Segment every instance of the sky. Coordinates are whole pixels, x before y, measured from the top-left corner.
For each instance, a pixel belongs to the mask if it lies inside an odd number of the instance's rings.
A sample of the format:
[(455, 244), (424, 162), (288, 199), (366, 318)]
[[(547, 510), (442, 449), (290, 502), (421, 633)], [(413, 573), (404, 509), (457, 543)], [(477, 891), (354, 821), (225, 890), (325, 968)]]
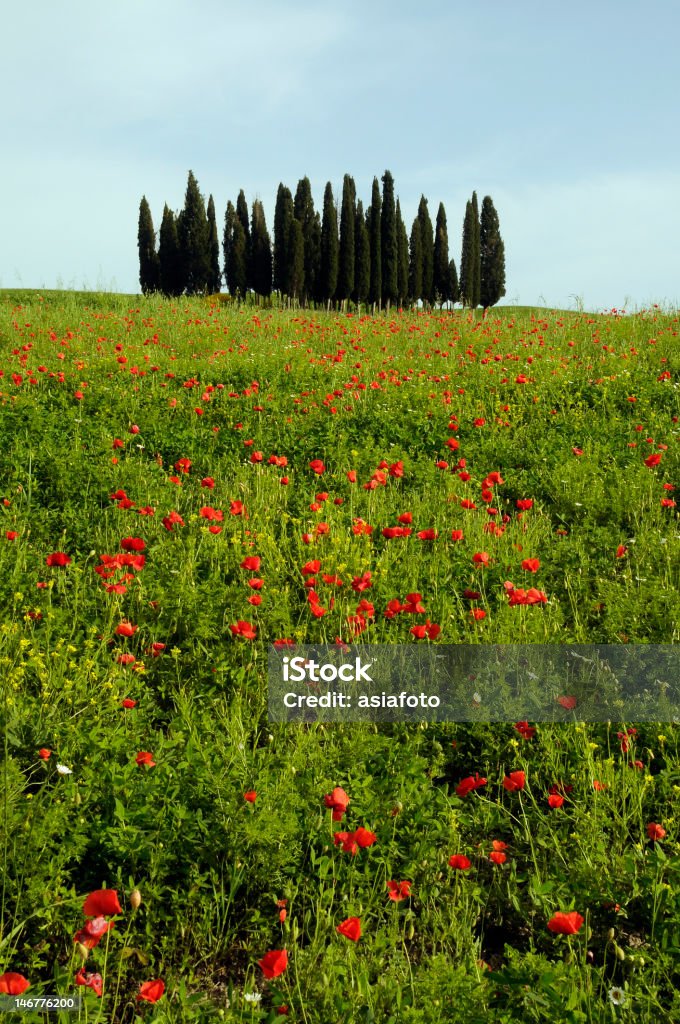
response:
[(299, 178), (308, 175), (318, 209), (328, 180), (339, 199), (344, 173), (354, 176), (358, 196), (368, 206), (373, 178), (391, 170), (408, 233), (423, 193), (434, 222), (440, 201), (447, 213), (450, 254), (459, 266), (464, 207), (473, 192), (494, 199), (506, 252), (506, 303), (597, 310), (680, 304), (680, 134), (678, 127), (680, 4), (675, 0), (528, 0), (318, 1), (120, 0), (105, 5), (88, 0), (12, 4), (3, 14), (2, 88), (4, 153), (0, 165), (0, 287), (95, 289), (139, 293), (137, 229), (140, 198), (146, 194), (157, 231), (165, 202), (176, 211), (183, 206), (188, 171), (193, 169), (203, 195), (214, 195), (221, 236), (227, 201), (244, 189), (247, 200), (262, 199), (270, 232), (279, 182), (295, 191)]

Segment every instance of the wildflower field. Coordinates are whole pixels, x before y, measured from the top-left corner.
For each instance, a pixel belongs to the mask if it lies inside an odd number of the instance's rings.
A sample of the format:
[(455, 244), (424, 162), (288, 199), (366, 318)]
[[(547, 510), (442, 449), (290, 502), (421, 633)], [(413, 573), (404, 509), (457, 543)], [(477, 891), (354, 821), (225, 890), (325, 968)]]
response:
[[(659, 1021), (680, 1019), (679, 730), (674, 722), (582, 722), (574, 697), (562, 695), (563, 722), (269, 724), (266, 657), (271, 644), (676, 644), (680, 607), (678, 315), (654, 308), (631, 315), (516, 309), (349, 314), (239, 307), (214, 300), (0, 292), (0, 659), (1, 673), (0, 998), (21, 998), (23, 1021), (294, 1021), (392, 1024)], [(41, 996), (75, 996), (79, 1011), (40, 1009)]]

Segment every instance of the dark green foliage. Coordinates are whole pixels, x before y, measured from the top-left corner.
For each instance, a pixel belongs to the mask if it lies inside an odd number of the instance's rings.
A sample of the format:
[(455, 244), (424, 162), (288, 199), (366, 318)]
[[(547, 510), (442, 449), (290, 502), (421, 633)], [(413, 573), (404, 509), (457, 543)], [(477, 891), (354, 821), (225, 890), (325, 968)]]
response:
[(291, 222), (288, 234), (287, 271), (288, 294), (294, 299), (298, 299), (304, 290), (304, 242), (301, 223), (294, 217)]
[(207, 210), (208, 230), (209, 270), (207, 289), (210, 294), (214, 294), (220, 291), (221, 285), (220, 256), (219, 240), (216, 219), (215, 205), (212, 194), (209, 197)]
[(381, 242), (382, 300), (388, 304), (396, 302), (398, 297), (398, 254), (397, 231), (394, 189), (394, 181), (390, 172), (386, 170), (382, 178), (383, 186), (381, 220)]
[(159, 237), (159, 274), (161, 291), (168, 296), (177, 296), (183, 293), (184, 287), (184, 276), (176, 220), (172, 211), (165, 203)]
[(158, 290), (160, 282), (160, 268), (159, 259), (156, 249), (156, 238), (150, 208), (144, 195), (140, 203), (138, 227), (138, 244), (140, 271), (139, 277), (142, 294), (148, 294)]
[(339, 263), (338, 279), (336, 293), (338, 300), (346, 300), (351, 296), (354, 289), (355, 269), (355, 229), (356, 207), (356, 192), (354, 180), (346, 174), (343, 180), (343, 187), (340, 222)]
[(250, 278), (250, 251), (251, 245), (250, 228), (248, 207), (244, 192), (240, 190), (237, 200), (236, 207), (236, 215), (243, 228), (245, 249), (246, 286), (242, 294), (253, 286)]
[(370, 242), (361, 200), (357, 204), (355, 218), (355, 267), (354, 288), (352, 297), (355, 302), (361, 303), (366, 301), (370, 287)]
[(459, 288), (458, 277), (455, 262), (452, 258), (449, 263), (449, 299), (452, 303), (456, 303), (459, 299)]
[(209, 235), (205, 204), (193, 172), (189, 171), (184, 208), (178, 223), (178, 235), (183, 266), (185, 290), (188, 295), (199, 294), (206, 292), (210, 270)]
[(487, 308), (496, 304), (500, 298), (505, 295), (505, 265), (504, 244), (500, 235), (498, 216), (491, 198), (487, 196), (483, 199), (480, 222), (480, 301), (483, 307)]
[(230, 248), (232, 244), (236, 217), (236, 213), (235, 208), (231, 201), (228, 201), (225, 216), (225, 221), (223, 237), (224, 270), (223, 276), (229, 290), (231, 292), (228, 281), (228, 268)]
[(380, 305), (382, 293), (381, 229), (381, 199), (378, 179), (375, 176), (373, 180), (371, 205), (367, 212), (367, 217), (370, 246), (370, 283), (368, 301)]
[(274, 288), (282, 296), (292, 294), (289, 287), (288, 258), (288, 239), (294, 216), (293, 198), (289, 188), (280, 183), (278, 189), (274, 217), (274, 263), (273, 280)]
[(320, 296), (322, 300), (327, 302), (333, 299), (336, 291), (338, 272), (338, 231), (336, 207), (334, 201), (331, 183), (327, 182), (324, 197), (321, 239), (321, 257)]
[(409, 240), (403, 220), (400, 207), (399, 199), (397, 199), (396, 208), (397, 248), (398, 252), (397, 279), (398, 300), (401, 306), (406, 300), (409, 293)]
[(231, 295), (244, 299), (247, 289), (247, 242), (245, 233), (240, 217), (235, 216), (231, 241), (228, 249), (226, 274), (228, 288)]
[(450, 292), (450, 274), (449, 251), (446, 215), (443, 203), (440, 203), (437, 214), (434, 245), (434, 257), (433, 280), (435, 295), (441, 304), (452, 299)]
[(479, 304), (481, 276), (480, 263), (480, 230), (478, 217), (476, 192), (474, 192), (472, 200), (467, 202), (463, 230), (463, 235), (460, 270), (460, 300), (464, 306), (475, 308)]
[(423, 264), (421, 230), (421, 222), (417, 216), (413, 222), (410, 239), (409, 272), (409, 294), (412, 301), (417, 302), (422, 297), (423, 289)]
[(306, 302), (307, 298), (315, 295), (317, 282), (320, 271), (320, 222), (315, 212), (310, 182), (307, 176), (298, 181), (294, 202), (294, 218), (300, 222), (302, 230), (304, 250), (304, 282), (300, 295), (300, 300)]
[(272, 287), (272, 256), (270, 236), (267, 230), (263, 206), (261, 200), (254, 200), (252, 205), (250, 263), (250, 279), (252, 288), (256, 295), (266, 297), (270, 295)]
[(420, 224), (420, 229), (422, 256), (422, 292), (421, 296), (424, 302), (432, 304), (435, 298), (434, 283), (434, 238), (432, 225), (428, 209), (428, 200), (421, 195), (417, 216)]

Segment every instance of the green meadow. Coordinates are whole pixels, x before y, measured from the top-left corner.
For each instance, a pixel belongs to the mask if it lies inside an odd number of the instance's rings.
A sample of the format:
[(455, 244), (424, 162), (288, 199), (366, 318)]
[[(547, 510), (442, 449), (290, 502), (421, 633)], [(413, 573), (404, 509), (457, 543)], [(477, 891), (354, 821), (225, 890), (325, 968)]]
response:
[[(0, 757), (0, 994), (24, 1001), (22, 1021), (138, 1022), (276, 1021), (396, 1024), (658, 1021), (680, 1019), (679, 729), (677, 721), (584, 721), (577, 698), (565, 688), (555, 721), (269, 722), (267, 668), (270, 645), (649, 645), (678, 643), (680, 613), (679, 314), (654, 308), (623, 315), (517, 308), (339, 313), (254, 307), (210, 299), (0, 291)], [(29, 1000), (76, 994), (81, 1009), (49, 1012)]]

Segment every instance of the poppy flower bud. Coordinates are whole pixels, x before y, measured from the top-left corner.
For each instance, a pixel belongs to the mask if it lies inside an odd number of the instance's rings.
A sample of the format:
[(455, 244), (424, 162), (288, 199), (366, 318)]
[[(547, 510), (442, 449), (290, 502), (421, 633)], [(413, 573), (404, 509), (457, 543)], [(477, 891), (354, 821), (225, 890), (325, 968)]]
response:
[(615, 936), (615, 930), (613, 927), (608, 930), (607, 937), (608, 941), (613, 941)]
[(137, 910), (141, 904), (142, 900), (141, 894), (139, 889), (135, 889), (130, 895), (129, 901), (131, 906), (133, 910)]
[(83, 961), (87, 960), (90, 950), (82, 943), (77, 941), (75, 948), (76, 953)]
[(616, 944), (614, 944), (615, 953), (617, 957), (620, 961), (625, 961), (626, 956), (624, 950)]

